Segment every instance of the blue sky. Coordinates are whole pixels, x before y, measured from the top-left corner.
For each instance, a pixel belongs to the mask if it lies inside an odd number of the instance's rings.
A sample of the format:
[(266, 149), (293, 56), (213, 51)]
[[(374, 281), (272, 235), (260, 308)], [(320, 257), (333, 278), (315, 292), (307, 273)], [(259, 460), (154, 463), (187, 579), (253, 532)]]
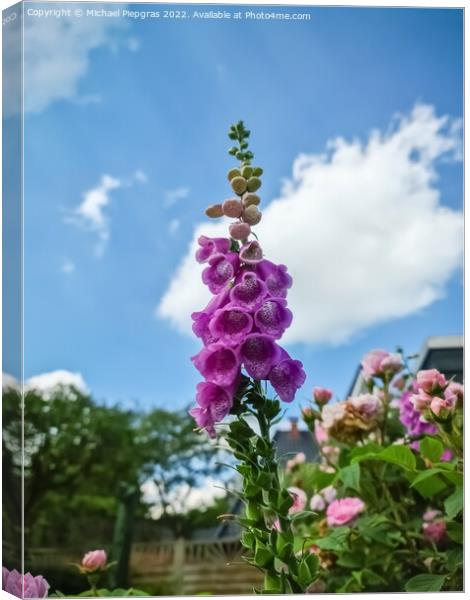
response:
[[(198, 341), (177, 331), (168, 319), (156, 318), (155, 311), (188, 249), (196, 225), (202, 223), (204, 207), (229, 195), (225, 174), (231, 165), (226, 134), (229, 124), (242, 117), (252, 131), (252, 146), (264, 172), (263, 202), (282, 197), (282, 181), (292, 176), (292, 167), (299, 154), (316, 155), (324, 152), (328, 141), (340, 136), (349, 142), (356, 138), (365, 144), (372, 128), (386, 134), (396, 112), (408, 116), (417, 104), (432, 105), (435, 115), (462, 118), (462, 10), (305, 8), (312, 15), (310, 21), (126, 20), (82, 18), (75, 35), (61, 47), (63, 20), (46, 19), (26, 21), (26, 103), (30, 105), (25, 122), (25, 377), (60, 369), (81, 373), (90, 390), (99, 399), (149, 406), (181, 407), (191, 402), (198, 375), (188, 358), (198, 350)], [(313, 335), (289, 345), (290, 353), (304, 362), (308, 378), (296, 400), (306, 401), (314, 384), (331, 386), (340, 397), (345, 394), (362, 353), (374, 347), (394, 348), (398, 343), (411, 353), (419, 349), (427, 336), (462, 333), (462, 279), (454, 227), (439, 241), (433, 215), (429, 215), (434, 245), (456, 245), (446, 269), (432, 282), (446, 294), (416, 310), (396, 308), (396, 315), (361, 325), (338, 344)], [(440, 205), (459, 212), (462, 208), (462, 163), (439, 150), (428, 167), (440, 176), (425, 189), (438, 189)], [(105, 174), (118, 183), (106, 192), (107, 204), (93, 222), (82, 210), (86, 192), (97, 189)], [(50, 87), (41, 79), (41, 51), (46, 57), (49, 43), (59, 55)], [(35, 49), (32, 37), (36, 27), (51, 28), (52, 34)], [(329, 252), (304, 259), (328, 264)], [(312, 311), (311, 320), (323, 320), (321, 308)], [(150, 10), (148, 5), (135, 5), (134, 9)]]

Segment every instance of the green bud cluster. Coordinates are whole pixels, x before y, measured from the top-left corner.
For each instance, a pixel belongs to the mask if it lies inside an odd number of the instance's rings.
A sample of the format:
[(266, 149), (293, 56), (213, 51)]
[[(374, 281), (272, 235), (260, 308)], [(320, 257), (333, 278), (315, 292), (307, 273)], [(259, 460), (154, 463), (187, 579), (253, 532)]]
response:
[(229, 228), (230, 237), (234, 240), (245, 243), (251, 233), (251, 228), (261, 222), (262, 214), (258, 207), (262, 201), (256, 193), (262, 184), (261, 177), (263, 173), (263, 168), (251, 166), (251, 161), (254, 155), (248, 148), (248, 139), (250, 135), (250, 131), (246, 129), (242, 120), (230, 127), (229, 138), (239, 143), (238, 147), (234, 146), (229, 149), (229, 153), (240, 161), (240, 166), (229, 169), (227, 177), (232, 190), (239, 198), (231, 198), (222, 203), (214, 204), (207, 207), (205, 213), (210, 218), (219, 218), (223, 216), (238, 219), (237, 223), (232, 223)]
[[(235, 457), (240, 461), (236, 468), (243, 479), (243, 489), (240, 496), (245, 504), (245, 516), (237, 518), (244, 530), (240, 541), (245, 550), (245, 560), (264, 573), (264, 584), (262, 589), (257, 591), (263, 593), (304, 593), (318, 576), (318, 557), (308, 552), (294, 553), (294, 536), (291, 524), (295, 517), (288, 514), (293, 502), (291, 494), (281, 484), (275, 446), (270, 436), (271, 426), (281, 418), (281, 408), (279, 400), (270, 400), (262, 390), (260, 382), (244, 378), (234, 402), (236, 419), (230, 423), (227, 439)], [(254, 414), (258, 422), (259, 433), (251, 426), (246, 417)]]

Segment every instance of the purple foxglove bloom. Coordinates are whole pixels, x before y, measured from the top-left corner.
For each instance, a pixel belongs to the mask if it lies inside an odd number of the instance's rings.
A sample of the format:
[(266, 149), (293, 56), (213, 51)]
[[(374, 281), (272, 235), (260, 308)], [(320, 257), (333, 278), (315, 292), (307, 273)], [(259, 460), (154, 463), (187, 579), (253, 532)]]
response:
[(260, 332), (273, 336), (275, 339), (279, 339), (290, 325), (292, 321), (293, 316), (291, 312), (287, 307), (287, 302), (282, 298), (269, 298), (264, 300), (263, 304), (256, 312), (254, 316), (254, 321)]
[(251, 265), (260, 263), (263, 258), (263, 252), (260, 245), (258, 241), (254, 240), (244, 245), (241, 249), (239, 253), (240, 259), (241, 261)]
[(216, 311), (227, 303), (229, 295), (229, 289), (224, 289), (220, 293), (213, 297), (206, 307), (201, 311), (192, 313), (191, 317), (193, 321), (192, 329), (196, 336), (202, 339), (205, 346), (218, 340), (210, 333), (209, 324), (212, 317)]
[(198, 384), (196, 399), (199, 405), (188, 412), (195, 420), (198, 426), (206, 429), (210, 437), (215, 437), (215, 431), (214, 424), (223, 420), (230, 411), (233, 403), (233, 395), (238, 384), (238, 379), (236, 379), (230, 388), (223, 388), (210, 382), (202, 382)]
[(204, 345), (208, 345), (217, 341), (217, 337), (213, 336), (210, 330), (209, 325), (213, 315), (205, 311), (201, 311), (192, 313), (191, 317), (193, 321), (192, 329), (195, 335), (203, 340)]
[(229, 386), (233, 383), (240, 371), (240, 361), (237, 350), (220, 343), (215, 343), (203, 348), (196, 356), (191, 359), (203, 377), (212, 383), (225, 387)]
[(276, 344), (273, 338), (267, 335), (261, 334), (249, 334), (246, 338), (241, 347), (241, 359), (243, 362), (246, 370), (251, 377), (259, 380), (267, 378), (272, 367), (279, 359), (280, 353), (280, 349)]
[(230, 240), (226, 238), (209, 238), (205, 236), (200, 236), (198, 239), (198, 243), (200, 247), (196, 252), (196, 260), (200, 263), (206, 262), (212, 257), (217, 254), (228, 254), (230, 247)]
[(237, 344), (243, 341), (247, 335), (251, 332), (253, 324), (253, 319), (246, 309), (230, 306), (226, 306), (216, 311), (209, 325), (209, 329), (212, 336), (227, 344)]
[(267, 294), (267, 287), (260, 278), (252, 271), (246, 271), (243, 274), (239, 283), (234, 286), (230, 293), (231, 303), (233, 306), (237, 306), (251, 310), (256, 310), (261, 304)]
[(283, 402), (292, 402), (296, 392), (304, 383), (306, 378), (302, 363), (300, 361), (289, 358), (285, 358), (270, 370), (269, 376), (269, 381)]
[(287, 291), (292, 285), (292, 277), (287, 272), (287, 267), (284, 265), (277, 265), (267, 260), (262, 260), (257, 266), (257, 273), (266, 284), (270, 294), (274, 297), (287, 297)]
[(220, 254), (216, 254), (209, 259), (209, 266), (202, 272), (202, 280), (209, 288), (212, 293), (217, 294), (224, 289), (229, 281), (233, 279), (239, 268), (239, 261), (238, 254), (230, 251), (227, 255)]
[(413, 437), (423, 436), (424, 434), (433, 435), (437, 433), (437, 429), (435, 425), (425, 421), (421, 414), (421, 412), (415, 409), (410, 399), (413, 395), (412, 391), (407, 391), (402, 394), (400, 401), (400, 420), (406, 429), (408, 434)]
[(49, 586), (48, 582), (41, 575), (35, 576), (28, 572), (24, 576), (15, 569), (10, 571), (4, 567), (2, 569), (2, 589), (7, 592), (19, 598), (46, 598), (48, 594)]
[(214, 421), (212, 417), (208, 408), (195, 407), (188, 412), (195, 420), (198, 427), (205, 429), (211, 438), (216, 438), (216, 432), (214, 426)]

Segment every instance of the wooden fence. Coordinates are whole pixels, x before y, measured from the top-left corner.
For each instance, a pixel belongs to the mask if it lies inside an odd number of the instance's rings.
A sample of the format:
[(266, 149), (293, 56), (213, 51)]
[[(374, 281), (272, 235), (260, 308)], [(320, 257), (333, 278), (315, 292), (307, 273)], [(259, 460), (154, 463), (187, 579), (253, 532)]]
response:
[[(182, 595), (191, 595), (206, 593), (217, 595), (236, 594), (251, 594), (255, 586), (260, 586), (262, 579), (260, 572), (242, 560), (242, 549), (238, 539), (191, 541), (184, 540), (150, 543), (135, 543), (132, 548), (129, 579), (132, 587), (148, 590), (155, 594), (155, 590), (162, 590), (161, 594)], [(30, 564), (39, 574), (42, 567), (49, 568), (54, 565), (80, 562), (80, 553), (61, 551), (54, 549), (35, 549), (31, 554)]]

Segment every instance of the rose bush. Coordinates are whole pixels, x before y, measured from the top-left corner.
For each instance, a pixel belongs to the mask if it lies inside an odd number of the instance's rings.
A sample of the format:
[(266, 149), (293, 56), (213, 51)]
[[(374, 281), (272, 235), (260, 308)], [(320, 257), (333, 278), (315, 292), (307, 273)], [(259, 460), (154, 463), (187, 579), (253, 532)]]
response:
[(229, 171), (228, 178), (235, 197), (207, 207), (206, 215), (211, 218), (230, 217), (229, 238), (199, 237), (196, 260), (206, 265), (201, 276), (214, 297), (203, 310), (192, 314), (194, 334), (202, 341), (203, 347), (191, 361), (205, 380), (197, 385), (196, 406), (190, 411), (199, 427), (213, 437), (224, 434), (236, 460), (243, 483), (239, 497), (245, 505), (245, 515), (223, 515), (236, 520), (244, 529), (241, 541), (246, 551), (245, 559), (266, 575), (261, 593), (454, 590), (462, 589), (462, 509), (463, 457), (462, 448), (463, 388), (434, 369), (420, 372), (413, 378), (402, 353), (375, 349), (362, 358), (362, 373), (366, 386), (364, 393), (334, 403), (332, 390), (318, 386), (313, 389), (313, 404), (303, 410), (303, 418), (320, 446), (321, 458), (318, 464), (307, 463), (303, 454), (288, 459), (283, 474), (269, 430), (281, 419), (280, 401), (291, 402), (306, 378), (302, 363), (290, 357), (279, 341), (294, 318), (287, 304), (287, 294), (293, 283), (286, 266), (274, 264), (266, 258), (252, 227), (262, 219), (257, 192), (261, 185), (262, 168), (252, 166), (253, 153), (247, 149), (249, 133), (242, 121), (230, 127), (229, 137), (238, 144), (229, 151), (241, 164)]
[[(285, 471), (285, 482), (305, 491), (315, 515), (299, 524), (295, 531), (296, 547), (308, 544), (320, 559), (320, 581), (328, 592), (461, 590), (463, 585), (462, 549), (463, 469), (462, 438), (463, 386), (447, 379), (436, 369), (421, 371), (415, 377), (407, 370), (402, 356), (375, 349), (363, 358), (363, 375), (369, 392), (334, 404), (325, 403), (314, 388), (312, 406), (303, 410), (303, 417), (319, 444), (321, 460), (318, 464), (298, 463)], [(335, 494), (324, 494), (330, 488)]]

